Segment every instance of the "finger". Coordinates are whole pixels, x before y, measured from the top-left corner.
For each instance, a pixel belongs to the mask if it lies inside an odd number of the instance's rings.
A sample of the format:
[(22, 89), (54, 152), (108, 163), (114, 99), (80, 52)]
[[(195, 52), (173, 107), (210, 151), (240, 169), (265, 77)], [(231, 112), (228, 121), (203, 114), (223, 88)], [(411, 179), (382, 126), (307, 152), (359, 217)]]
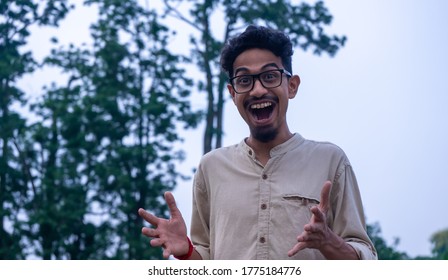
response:
[(297, 239), (299, 243), (300, 244), (304, 244), (305, 242), (309, 242), (315, 240), (309, 235), (305, 235), (307, 236), (303, 236), (298, 238)]
[(304, 249), (306, 248), (306, 244), (302, 242), (297, 243), (289, 252), (288, 250), (288, 257), (291, 257), (298, 253), (299, 251)]
[(315, 233), (319, 231), (319, 228), (315, 226), (312, 225), (314, 224), (306, 224), (304, 227), (304, 233), (302, 233), (302, 235), (305, 234), (310, 234)]
[(171, 250), (169, 249), (164, 249), (163, 252), (163, 256), (166, 260), (167, 259), (169, 258), (171, 254)]
[(323, 213), (327, 213), (329, 208), (330, 202), (330, 198), (329, 200), (330, 194), (330, 192), (332, 184), (330, 181), (326, 181), (321, 191), (321, 200), (319, 204), (319, 207)]
[(308, 234), (304, 233), (303, 233), (297, 237), (297, 240), (300, 244), (300, 242), (304, 242), (308, 240)]
[(156, 227), (157, 227), (159, 220), (160, 219), (151, 214), (145, 210), (141, 208), (138, 211), (138, 213), (141, 217), (152, 225)]
[(176, 202), (172, 193), (170, 192), (165, 192), (165, 199), (169, 208), (170, 212), (171, 218), (182, 218), (182, 216), (180, 211), (177, 207)]
[[(320, 239), (319, 235), (315, 234), (306, 234), (298, 237), (297, 240), (300, 243), (309, 243)], [(306, 246), (309, 247), (311, 246)]]
[(158, 237), (158, 235), (159, 235), (157, 230), (145, 227), (143, 227), (142, 230), (142, 234), (148, 237)]
[(160, 246), (164, 245), (164, 241), (162, 239), (158, 238), (153, 238), (155, 239), (150, 240), (150, 243), (152, 247), (162, 247)]
[(314, 216), (314, 222), (325, 222), (326, 220), (325, 214), (322, 209), (319, 208), (321, 207), (312, 207), (310, 210)]
[(317, 227), (315, 227), (311, 225), (306, 225), (304, 228), (304, 232), (303, 232), (297, 237), (297, 241), (300, 242), (305, 242), (309, 241), (314, 240), (317, 238), (318, 238), (319, 233), (321, 230)]

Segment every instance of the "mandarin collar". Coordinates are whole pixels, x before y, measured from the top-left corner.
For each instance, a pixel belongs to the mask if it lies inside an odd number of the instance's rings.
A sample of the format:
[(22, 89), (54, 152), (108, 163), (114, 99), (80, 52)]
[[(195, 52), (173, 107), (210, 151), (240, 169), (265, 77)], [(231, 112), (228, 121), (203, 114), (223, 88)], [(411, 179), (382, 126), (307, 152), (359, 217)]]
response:
[[(271, 149), (270, 153), (271, 157), (273, 157), (284, 154), (288, 151), (293, 149), (303, 143), (305, 139), (298, 133), (295, 133), (292, 137), (285, 142), (283, 143), (278, 145)], [(243, 150), (243, 152), (255, 160), (256, 156), (254, 151), (251, 147), (247, 145), (246, 141), (247, 137), (240, 142), (239, 147), (239, 148)]]

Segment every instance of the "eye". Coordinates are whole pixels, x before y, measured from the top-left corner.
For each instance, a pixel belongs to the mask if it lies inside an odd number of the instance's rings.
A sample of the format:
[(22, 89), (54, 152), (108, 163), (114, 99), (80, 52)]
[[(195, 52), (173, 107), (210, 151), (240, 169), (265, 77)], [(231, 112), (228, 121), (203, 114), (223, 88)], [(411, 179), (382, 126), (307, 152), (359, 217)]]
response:
[(236, 84), (241, 86), (250, 85), (252, 81), (252, 80), (251, 76), (240, 76), (236, 78), (235, 81)]
[(268, 71), (270, 72), (266, 72), (261, 75), (261, 78), (264, 80), (262, 81), (269, 82), (275, 81), (277, 80), (279, 76), (279, 72), (277, 71)]

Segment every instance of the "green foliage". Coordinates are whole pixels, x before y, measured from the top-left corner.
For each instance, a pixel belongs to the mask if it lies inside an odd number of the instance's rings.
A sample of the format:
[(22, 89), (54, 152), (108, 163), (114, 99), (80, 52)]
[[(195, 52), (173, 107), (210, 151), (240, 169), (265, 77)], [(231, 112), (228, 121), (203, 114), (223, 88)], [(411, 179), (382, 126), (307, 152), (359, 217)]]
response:
[(56, 0), (48, 1), (12, 1), (0, 0), (0, 120), (0, 255), (0, 259), (20, 259), (26, 256), (25, 249), (27, 244), (23, 243), (22, 236), (22, 230), (23, 218), (20, 214), (24, 211), (23, 206), (29, 197), (27, 188), (29, 184), (31, 176), (27, 168), (27, 156), (21, 149), (25, 132), (27, 128), (25, 121), (13, 108), (17, 105), (24, 103), (24, 94), (16, 85), (17, 80), (25, 74), (32, 72), (37, 67), (30, 51), (23, 52), (23, 48), (27, 43), (31, 26), (36, 25), (56, 25), (65, 16), (69, 9), (65, 1)]
[[(155, 13), (144, 9), (135, 1), (88, 1), (88, 5), (97, 5), (99, 12), (98, 20), (91, 25), (93, 47), (61, 47), (52, 51), (52, 55), (46, 59), (45, 64), (60, 67), (68, 76), (68, 83), (61, 88), (54, 87), (46, 91), (41, 102), (34, 107), (35, 112), (45, 121), (36, 125), (35, 142), (40, 144), (41, 150), (38, 154), (47, 155), (39, 161), (47, 169), (35, 167), (43, 172), (39, 174), (41, 195), (53, 209), (40, 208), (31, 217), (31, 224), (41, 224), (39, 231), (28, 230), (32, 233), (30, 240), (39, 240), (40, 251), (33, 252), (43, 258), (94, 259), (137, 259), (160, 258), (160, 251), (149, 247), (141, 233), (142, 219), (136, 214), (139, 207), (151, 209), (159, 215), (166, 215), (166, 207), (161, 198), (165, 191), (174, 189), (180, 174), (174, 169), (174, 162), (183, 159), (183, 152), (175, 150), (174, 144), (180, 140), (176, 125), (183, 122), (186, 127), (195, 127), (198, 115), (191, 111), (188, 98), (191, 81), (184, 78), (184, 72), (178, 65), (181, 58), (170, 53), (164, 48), (169, 37), (167, 28), (158, 23)], [(72, 220), (69, 228), (61, 227), (62, 217), (69, 215)], [(62, 215), (51, 214), (55, 210)]]
[(433, 234), (430, 238), (430, 240), (432, 244), (432, 251), (434, 259), (444, 260), (448, 260), (448, 229), (444, 229), (446, 230), (441, 230)]
[(371, 225), (367, 225), (367, 232), (375, 247), (377, 251), (379, 261), (380, 260), (400, 260), (409, 259), (409, 256), (403, 252), (399, 252), (396, 248), (399, 243), (399, 239), (397, 238), (392, 245), (388, 245), (385, 239), (381, 237), (381, 229), (379, 223), (375, 223)]
[[(385, 239), (381, 235), (381, 229), (379, 224), (377, 223), (371, 225), (367, 225), (367, 231), (378, 253), (379, 260), (402, 260), (411, 259), (408, 255), (404, 252), (401, 252), (396, 249), (399, 243), (399, 239), (397, 237), (394, 241), (392, 245), (388, 245)], [(412, 259), (419, 260), (448, 260), (448, 230), (446, 229), (435, 233), (431, 236), (430, 241), (432, 244), (432, 255), (428, 256), (420, 255)]]
[[(142, 259), (161, 258), (161, 251), (149, 246), (146, 238), (141, 235), (142, 220), (137, 214), (137, 208), (146, 207), (160, 216), (168, 215), (162, 196), (165, 191), (174, 189), (177, 180), (185, 177), (175, 170), (175, 163), (183, 159), (183, 152), (176, 149), (176, 143), (182, 140), (177, 132), (180, 124), (184, 129), (195, 127), (201, 115), (191, 110), (189, 100), (192, 81), (186, 78), (181, 65), (183, 58), (169, 52), (166, 48), (171, 35), (168, 29), (160, 23), (155, 12), (145, 9), (136, 1), (93, 1), (85, 1), (86, 5), (95, 5), (99, 12), (98, 19), (91, 25), (92, 47), (58, 46), (42, 65), (60, 68), (66, 75), (67, 83), (62, 85), (53, 84), (44, 88), (41, 99), (30, 107), (39, 120), (27, 126), (20, 115), (9, 110), (13, 103), (22, 101), (23, 93), (14, 85), (23, 74), (32, 72), (37, 66), (31, 52), (21, 53), (21, 47), (25, 46), (31, 24), (57, 25), (69, 9), (65, 1), (7, 1), (0, 1), (0, 11), (10, 16), (1, 26), (0, 73), (2, 83), (0, 121), (1, 134), (0, 183), (0, 212), (2, 219), (0, 231), (0, 258), (18, 259), (32, 257), (47, 259)], [(58, 44), (57, 38), (52, 38), (52, 44)]]

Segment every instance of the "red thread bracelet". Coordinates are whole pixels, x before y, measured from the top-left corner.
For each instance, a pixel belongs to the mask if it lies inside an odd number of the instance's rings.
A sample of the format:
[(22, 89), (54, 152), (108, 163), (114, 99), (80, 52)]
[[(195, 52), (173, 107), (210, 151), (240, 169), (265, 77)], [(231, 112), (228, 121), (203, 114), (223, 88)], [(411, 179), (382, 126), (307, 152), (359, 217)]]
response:
[(193, 252), (194, 248), (194, 247), (191, 241), (188, 237), (187, 235), (187, 240), (189, 244), (189, 250), (187, 254), (182, 256), (174, 256), (176, 259), (181, 260), (186, 260), (190, 258)]

